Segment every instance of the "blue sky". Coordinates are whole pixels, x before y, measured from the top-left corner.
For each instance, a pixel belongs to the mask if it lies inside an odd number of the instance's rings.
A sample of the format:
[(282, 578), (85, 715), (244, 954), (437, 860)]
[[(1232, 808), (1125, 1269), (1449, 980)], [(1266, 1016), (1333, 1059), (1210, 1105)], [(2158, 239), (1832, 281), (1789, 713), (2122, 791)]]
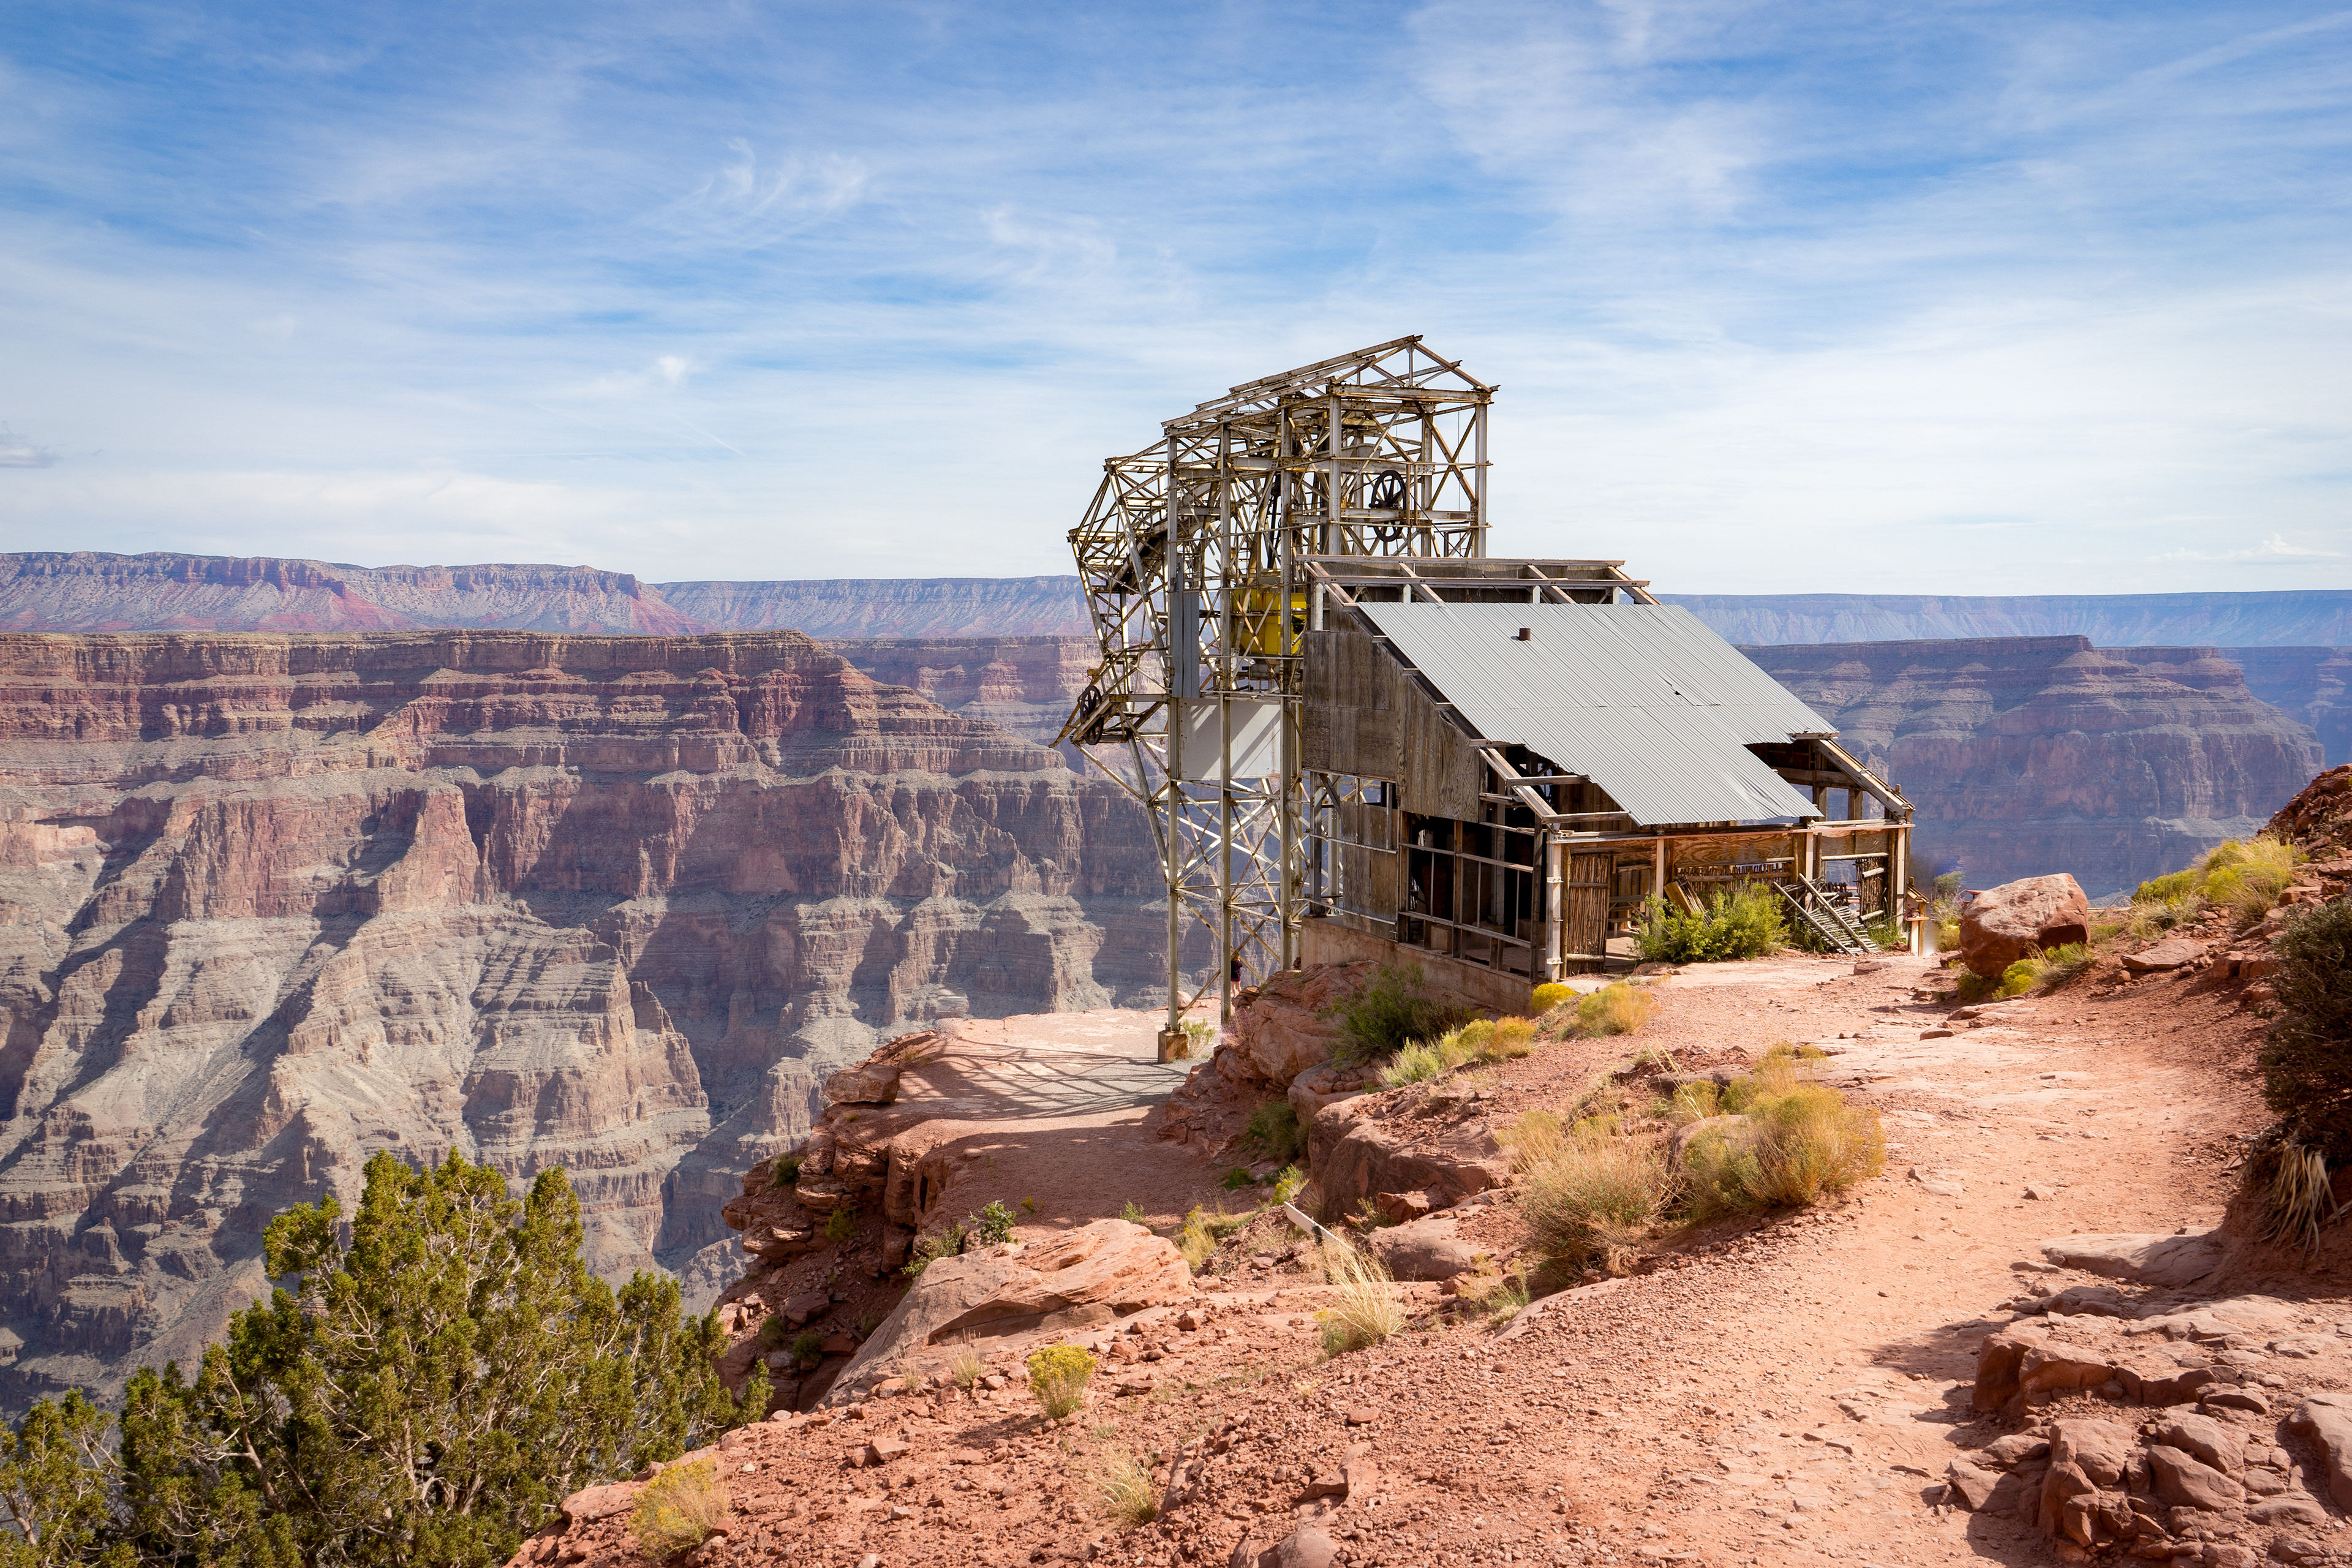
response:
[(2116, 592), (2352, 585), (2352, 10), (2303, 5), (203, 5), (17, 3), (0, 41), (0, 549), (163, 549), (389, 563), (555, 560), (674, 578), (1055, 573), (1104, 457), (1151, 440), (1159, 420), (1239, 381), (1413, 331), (1503, 389), (1495, 412), (1496, 552), (1621, 556), (1670, 591)]

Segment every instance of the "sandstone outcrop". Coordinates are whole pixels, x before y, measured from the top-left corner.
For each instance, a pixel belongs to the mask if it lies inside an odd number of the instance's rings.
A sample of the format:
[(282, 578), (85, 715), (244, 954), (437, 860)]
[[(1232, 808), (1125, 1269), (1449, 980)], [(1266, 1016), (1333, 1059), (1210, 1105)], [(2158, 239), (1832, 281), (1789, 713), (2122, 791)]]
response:
[(1377, 1081), (1370, 1068), (1340, 1067), (1330, 1060), (1344, 1040), (1333, 1010), (1370, 981), (1377, 967), (1365, 962), (1278, 972), (1263, 984), (1236, 993), (1233, 1017), (1208, 1061), (1192, 1070), (1184, 1085), (1172, 1095), (1157, 1129), (1157, 1137), (1229, 1153), (1256, 1108), (1269, 1100), (1288, 1100), (1305, 1129), (1324, 1106), (1361, 1092)]
[(1099, 1220), (1047, 1241), (998, 1247), (932, 1261), (835, 1380), (826, 1402), (839, 1405), (863, 1396), (876, 1382), (912, 1372), (929, 1376), (944, 1372), (952, 1355), (968, 1345), (984, 1354), (1024, 1348), (1032, 1340), (1062, 1338), (1193, 1293), (1191, 1271), (1170, 1242), (1141, 1226), (1116, 1218)]
[(2048, 951), (2064, 944), (2087, 942), (2090, 914), (2089, 901), (2073, 876), (2062, 873), (2021, 879), (1979, 891), (1962, 904), (1960, 921), (1960, 951), (1963, 961), (1971, 971), (1985, 977), (1999, 977), (2007, 967), (2036, 950)]
[(1101, 1005), (1160, 973), (1157, 875), (1141, 815), (1110, 784), (1075, 776), (1050, 752), (871, 679), (794, 632), (670, 639), (443, 630), (373, 636), (0, 636), (0, 1321), (16, 1349), (0, 1379), (7, 1403), (68, 1384), (106, 1387), (141, 1361), (186, 1361), (259, 1288), (259, 1229), (279, 1208), (331, 1192), (349, 1199), (367, 1152), (389, 1145), (425, 1160), (454, 1147), (521, 1178), (562, 1163), (584, 1198), (591, 1262), (607, 1275), (666, 1263), (706, 1302), (743, 1260), (718, 1213), (746, 1169), (808, 1131), (821, 1078), (890, 1033), (935, 1018)]
[[(2290, 1382), (2269, 1366), (2307, 1366), (2319, 1387), (2332, 1387), (2340, 1338), (2304, 1305), (2259, 1296), (2202, 1300), (2154, 1297), (2135, 1303), (2107, 1288), (2075, 1287), (1988, 1337), (1979, 1349), (1973, 1405), (2026, 1425), (1953, 1460), (1948, 1478), (1951, 1501), (1977, 1512), (2006, 1515), (2060, 1542), (2061, 1554), (2111, 1551), (2141, 1559), (2253, 1563), (2263, 1553), (2287, 1562), (2312, 1561), (2317, 1552), (2301, 1533), (2335, 1525), (2315, 1491), (2352, 1505), (2352, 1415), (2338, 1396), (2322, 1393), (2282, 1400)], [(2284, 1446), (2296, 1439), (2316, 1453), (2315, 1463)], [(2035, 1413), (2060, 1401), (2063, 1414), (2037, 1421)], [(2095, 1305), (2096, 1316), (2060, 1309)]]
[(1509, 1184), (1512, 1161), (1495, 1136), (1495, 1124), (1475, 1095), (1441, 1089), (1381, 1100), (1349, 1100), (1328, 1106), (1317, 1115), (1308, 1132), (1310, 1167), (1319, 1195), (1341, 1213), (1354, 1213), (1363, 1200), (1388, 1193), (1426, 1192), (1433, 1207), (1450, 1205), (1474, 1194)]
[(2076, 637), (1745, 647), (1743, 651), (1840, 731), (1843, 744), (1902, 788), (1918, 809), (1916, 852), (1927, 862), (1958, 865), (1972, 888), (2062, 868), (2102, 899), (2186, 864), (2223, 838), (2250, 837), (2322, 766), (2322, 751), (2308, 728), (2252, 695), (2237, 666), (2219, 657), (2167, 662), (2162, 675)]

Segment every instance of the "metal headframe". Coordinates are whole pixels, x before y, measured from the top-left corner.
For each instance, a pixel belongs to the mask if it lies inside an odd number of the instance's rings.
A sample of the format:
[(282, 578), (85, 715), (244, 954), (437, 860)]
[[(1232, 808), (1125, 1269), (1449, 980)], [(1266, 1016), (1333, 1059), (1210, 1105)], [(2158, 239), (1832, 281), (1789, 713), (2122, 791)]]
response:
[[(1320, 598), (1297, 566), (1304, 557), (1480, 558), (1486, 553), (1486, 416), (1494, 391), (1410, 336), (1253, 382), (1163, 423), (1161, 439), (1134, 455), (1111, 458), (1082, 522), (1069, 533), (1102, 658), (1061, 733), (1149, 806), (1168, 886), (1169, 1028), (1214, 980), (1225, 1016), (1236, 978), (1258, 981), (1295, 962), (1301, 906), (1303, 795), (1298, 748), (1302, 632), (1320, 620)], [(1186, 912), (1208, 930), (1215, 965), (1187, 992), (1181, 961)]]

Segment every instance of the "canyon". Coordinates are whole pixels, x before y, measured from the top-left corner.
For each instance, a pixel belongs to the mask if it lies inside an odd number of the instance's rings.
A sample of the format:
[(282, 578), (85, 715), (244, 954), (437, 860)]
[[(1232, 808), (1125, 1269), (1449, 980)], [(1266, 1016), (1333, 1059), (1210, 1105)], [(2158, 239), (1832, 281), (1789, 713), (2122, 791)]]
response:
[(2094, 898), (2126, 892), (2142, 879), (2181, 866), (2224, 838), (2251, 837), (2323, 767), (2321, 748), (2307, 727), (2252, 695), (2242, 668), (2212, 647), (2105, 650), (2076, 637), (1749, 647), (1741, 650), (1839, 730), (1843, 743), (1905, 792), (1918, 810), (1914, 855), (1938, 868), (1957, 867), (1971, 888), (2047, 872), (2070, 871)]
[(366, 1155), (386, 1146), (424, 1161), (453, 1149), (520, 1180), (561, 1163), (584, 1199), (591, 1263), (609, 1279), (660, 1265), (707, 1303), (742, 1266), (719, 1211), (748, 1167), (807, 1131), (823, 1075), (901, 1028), (936, 1018), (1159, 1004), (1163, 925), (1145, 819), (1112, 784), (1075, 773), (1050, 750), (873, 679), (798, 632), (661, 637), (446, 630), (342, 635), (0, 635), (0, 1405), (76, 1384), (110, 1393), (137, 1364), (193, 1359), (231, 1312), (263, 1291), (260, 1229), (282, 1207), (331, 1194), (350, 1203)]

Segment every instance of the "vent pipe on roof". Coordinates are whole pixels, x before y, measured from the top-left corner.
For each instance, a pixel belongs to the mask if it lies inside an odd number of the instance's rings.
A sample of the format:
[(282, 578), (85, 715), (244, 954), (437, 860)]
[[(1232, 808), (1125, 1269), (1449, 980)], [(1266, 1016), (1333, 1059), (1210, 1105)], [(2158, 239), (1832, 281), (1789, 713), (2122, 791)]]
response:
[(1532, 641), (1532, 628), (1525, 626), (1517, 628), (1516, 640), (1526, 642)]

